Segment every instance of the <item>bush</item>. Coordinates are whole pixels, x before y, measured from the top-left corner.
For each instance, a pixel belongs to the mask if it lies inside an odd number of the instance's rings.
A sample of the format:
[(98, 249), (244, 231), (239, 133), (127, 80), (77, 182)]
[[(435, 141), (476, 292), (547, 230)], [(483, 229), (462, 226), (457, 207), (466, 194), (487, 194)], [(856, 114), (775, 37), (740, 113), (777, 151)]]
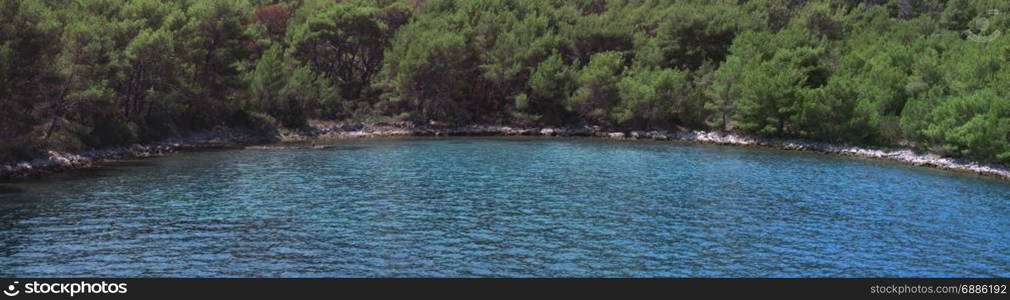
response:
[(235, 114), (232, 118), (231, 124), (242, 127), (246, 127), (264, 135), (276, 135), (279, 131), (279, 122), (271, 116), (263, 113), (239, 111), (235, 113)]
[(138, 129), (137, 125), (129, 121), (116, 118), (110, 118), (106, 119), (99, 119), (91, 133), (93, 144), (90, 146), (119, 145), (124, 145), (136, 143), (139, 141), (137, 133)]

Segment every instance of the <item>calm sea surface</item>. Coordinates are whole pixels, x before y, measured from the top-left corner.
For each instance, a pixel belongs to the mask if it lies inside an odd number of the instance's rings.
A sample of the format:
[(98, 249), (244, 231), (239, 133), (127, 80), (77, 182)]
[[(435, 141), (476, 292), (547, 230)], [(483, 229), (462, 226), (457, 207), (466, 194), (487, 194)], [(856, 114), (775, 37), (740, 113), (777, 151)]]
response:
[(805, 153), (659, 142), (626, 142), (592, 139), (482, 138), (420, 138), (336, 142), (337, 148), (322, 150), (237, 150), (191, 153), (119, 163), (102, 169), (77, 172), (46, 180), (0, 184), (0, 277), (71, 276), (299, 277), (386, 276), (713, 276), (864, 277), (887, 276), (1010, 276), (1010, 183), (975, 176), (881, 162)]

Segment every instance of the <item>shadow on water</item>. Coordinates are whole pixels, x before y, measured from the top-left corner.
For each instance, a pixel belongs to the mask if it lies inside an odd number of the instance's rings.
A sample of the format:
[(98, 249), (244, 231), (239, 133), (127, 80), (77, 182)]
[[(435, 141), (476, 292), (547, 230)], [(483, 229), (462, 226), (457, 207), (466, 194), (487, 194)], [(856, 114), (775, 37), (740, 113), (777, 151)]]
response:
[[(91, 167), (46, 173), (33, 177), (10, 179), (0, 183), (0, 194), (5, 194), (3, 184), (20, 184), (59, 181), (73, 181), (100, 178), (112, 177), (118, 173), (127, 172), (134, 168), (143, 167), (154, 167), (158, 164), (147, 162), (129, 160), (125, 161), (103, 162)], [(17, 192), (22, 192), (21, 188), (11, 187), (7, 188), (18, 190)]]
[(254, 146), (245, 148), (249, 150), (278, 150), (282, 151), (293, 150), (321, 150), (344, 151), (350, 151), (368, 149), (368, 147), (362, 146), (355, 146), (332, 144), (298, 144), (294, 145), (261, 146)]
[(98, 166), (87, 168), (67, 171), (65, 172), (53, 174), (42, 178), (28, 179), (26, 180), (41, 181), (73, 181), (94, 179), (112, 177), (117, 173), (130, 171), (128, 166), (116, 167), (103, 164)]
[(317, 148), (310, 148), (310, 150), (319, 150), (342, 151), (352, 151), (359, 150), (368, 149), (368, 147), (360, 146), (354, 146), (332, 145), (324, 145), (324, 146)]
[(150, 161), (136, 160), (124, 160), (122, 161), (115, 161), (104, 163), (103, 162), (102, 166), (112, 168), (123, 167), (127, 167), (131, 168), (136, 167), (153, 167), (159, 165)]
[(19, 188), (2, 184), (0, 184), (0, 194), (12, 194), (23, 193), (26, 191), (23, 189)]

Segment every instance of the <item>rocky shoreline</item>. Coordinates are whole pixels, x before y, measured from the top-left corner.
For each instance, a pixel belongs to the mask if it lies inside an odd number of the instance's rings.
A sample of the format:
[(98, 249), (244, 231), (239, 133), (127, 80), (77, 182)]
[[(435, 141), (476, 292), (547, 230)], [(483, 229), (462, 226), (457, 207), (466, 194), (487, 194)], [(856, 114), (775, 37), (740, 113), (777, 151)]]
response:
[[(240, 148), (265, 150), (282, 149), (328, 149), (328, 146), (302, 146), (297, 144), (311, 141), (365, 138), (422, 136), (540, 136), (605, 138), (619, 140), (644, 140), (667, 141), (769, 148), (784, 150), (817, 152), (845, 156), (894, 161), (907, 164), (991, 176), (1010, 181), (1010, 168), (945, 157), (927, 153), (916, 153), (908, 148), (888, 151), (864, 147), (795, 140), (754, 137), (732, 133), (684, 130), (672, 132), (664, 131), (644, 131), (614, 132), (602, 130), (598, 127), (521, 127), (476, 125), (459, 127), (437, 126), (414, 126), (410, 124), (359, 124), (344, 124), (314, 125), (307, 128), (283, 131), (271, 136), (248, 130), (220, 129), (180, 137), (153, 144), (118, 147), (69, 153), (49, 151), (48, 156), (29, 161), (6, 164), (0, 164), (0, 180), (41, 177), (47, 174), (66, 170), (92, 167), (111, 160), (159, 156), (180, 151), (207, 149)], [(280, 142), (283, 146), (269, 145)]]
[(73, 152), (48, 151), (46, 156), (27, 161), (0, 164), (0, 181), (44, 177), (50, 174), (71, 170), (90, 168), (109, 161), (162, 156), (172, 153), (183, 151), (191, 151), (215, 149), (241, 149), (248, 145), (273, 142), (274, 138), (246, 129), (218, 128), (213, 130), (199, 132), (170, 138), (157, 143), (103, 148)]
[(281, 137), (281, 142), (297, 142), (315, 139), (335, 139), (410, 136), (547, 136), (570, 137), (592, 137), (622, 140), (642, 140), (675, 141), (695, 143), (769, 148), (783, 150), (816, 152), (843, 156), (885, 160), (912, 165), (976, 174), (1010, 180), (1010, 167), (991, 165), (966, 160), (944, 157), (930, 153), (917, 153), (910, 149), (885, 150), (859, 146), (816, 142), (792, 139), (781, 139), (757, 137), (725, 132), (682, 130), (673, 132), (665, 131), (646, 131), (612, 132), (602, 130), (598, 127), (531, 127), (485, 126), (478, 125), (459, 127), (420, 127), (360, 125), (345, 127), (315, 127), (309, 132), (303, 132)]

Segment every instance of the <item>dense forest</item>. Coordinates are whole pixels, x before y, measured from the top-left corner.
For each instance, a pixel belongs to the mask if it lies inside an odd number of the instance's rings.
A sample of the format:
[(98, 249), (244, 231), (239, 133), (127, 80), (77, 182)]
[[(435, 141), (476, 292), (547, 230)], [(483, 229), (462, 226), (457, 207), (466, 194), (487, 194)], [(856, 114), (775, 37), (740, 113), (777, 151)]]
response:
[(177, 134), (222, 126), (260, 128), (305, 126), (308, 119), (347, 121), (530, 125), (597, 125), (614, 130), (694, 128), (872, 145), (897, 145), (989, 162), (1010, 163), (1010, 37), (999, 35), (1010, 29), (1010, 1), (937, 0), (612, 0), (406, 0), (339, 1), (329, 0), (0, 0), (0, 161), (29, 158), (47, 150), (70, 150), (152, 141)]

